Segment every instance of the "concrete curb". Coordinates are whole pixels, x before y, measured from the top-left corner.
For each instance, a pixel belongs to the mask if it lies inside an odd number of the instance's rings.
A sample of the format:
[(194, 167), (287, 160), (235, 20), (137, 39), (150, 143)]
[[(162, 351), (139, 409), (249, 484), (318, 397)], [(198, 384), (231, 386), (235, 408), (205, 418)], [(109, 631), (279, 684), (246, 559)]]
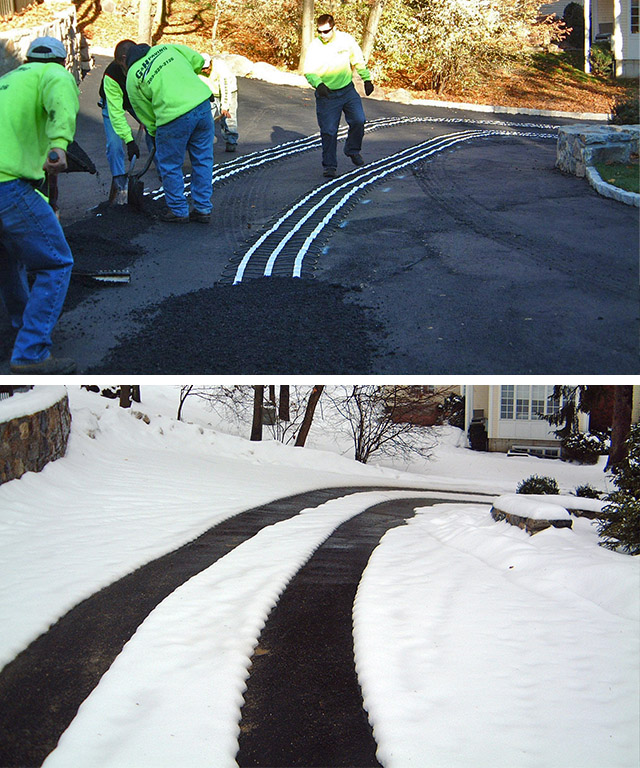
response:
[(627, 191), (606, 182), (602, 178), (594, 166), (588, 165), (586, 168), (586, 177), (590, 185), (602, 196), (616, 200), (625, 204), (640, 207), (640, 194)]

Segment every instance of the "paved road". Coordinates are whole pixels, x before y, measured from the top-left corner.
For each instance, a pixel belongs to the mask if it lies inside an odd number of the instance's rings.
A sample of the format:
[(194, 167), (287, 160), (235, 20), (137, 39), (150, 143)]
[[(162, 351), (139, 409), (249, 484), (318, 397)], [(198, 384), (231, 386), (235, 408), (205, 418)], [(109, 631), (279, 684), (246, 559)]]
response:
[[(338, 180), (328, 185), (321, 172), (313, 98), (310, 90), (240, 80), (240, 154), (232, 155), (216, 150), (213, 222), (209, 226), (164, 224), (130, 210), (90, 210), (106, 198), (110, 179), (102, 147), (102, 129), (95, 96), (104, 62), (83, 81), (78, 140), (100, 168), (100, 176), (68, 175), (61, 185), (62, 219), (79, 268), (131, 268), (132, 283), (96, 289), (74, 282), (55, 336), (55, 353), (75, 356), (82, 372), (144, 374), (545, 374), (626, 374), (638, 372), (638, 210), (599, 197), (585, 182), (555, 171), (554, 125), (563, 121), (461, 112), (366, 99), (369, 124), (364, 146), (365, 168), (356, 169), (343, 159)], [(150, 212), (162, 206), (162, 196), (147, 196)], [(152, 171), (146, 176), (149, 191), (158, 187)]]

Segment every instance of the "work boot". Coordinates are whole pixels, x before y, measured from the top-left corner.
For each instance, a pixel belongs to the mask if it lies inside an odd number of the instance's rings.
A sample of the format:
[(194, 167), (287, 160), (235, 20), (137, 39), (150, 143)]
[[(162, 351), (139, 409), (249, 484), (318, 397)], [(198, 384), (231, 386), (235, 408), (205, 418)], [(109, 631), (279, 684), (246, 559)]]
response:
[(333, 167), (326, 167), (323, 172), (323, 176), (330, 178), (337, 178), (338, 174), (337, 172), (337, 168)]
[(364, 166), (365, 163), (360, 153), (350, 154), (349, 156), (354, 165), (359, 166)]
[(207, 224), (210, 222), (210, 213), (201, 212), (194, 209), (190, 212), (189, 216), (189, 220), (195, 222)]
[(175, 213), (170, 209), (167, 209), (160, 214), (160, 219), (165, 222), (176, 223), (189, 223), (189, 216), (180, 216)]
[(76, 373), (76, 365), (75, 361), (69, 358), (56, 358), (51, 355), (43, 361), (28, 363), (19, 363), (11, 362), (10, 369), (12, 374), (35, 375), (45, 375), (68, 374)]

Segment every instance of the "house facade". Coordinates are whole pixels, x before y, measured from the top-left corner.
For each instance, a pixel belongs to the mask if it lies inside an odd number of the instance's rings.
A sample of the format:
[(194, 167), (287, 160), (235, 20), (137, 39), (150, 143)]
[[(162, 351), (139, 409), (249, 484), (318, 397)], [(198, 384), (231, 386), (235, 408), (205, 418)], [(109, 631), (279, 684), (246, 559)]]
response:
[[(487, 451), (538, 455), (548, 457), (560, 457), (560, 441), (554, 433), (554, 428), (539, 415), (556, 413), (559, 407), (548, 400), (554, 389), (553, 385), (507, 384), (506, 385), (470, 385), (464, 387), (465, 405), (465, 431), (476, 429), (483, 424), (486, 431), (486, 447)], [(580, 429), (586, 431), (588, 427), (588, 414), (579, 414)]]
[[(631, 78), (640, 76), (640, 43), (639, 12), (640, 0), (574, 0), (584, 6), (585, 24), (585, 50), (587, 54), (592, 44), (599, 40), (610, 40), (611, 47), (615, 60), (615, 73), (617, 77)], [(544, 15), (555, 14), (561, 19), (564, 14), (564, 9), (570, 0), (564, 0), (541, 5), (540, 12)], [(588, 54), (584, 68), (589, 71)]]
[[(486, 433), (486, 450), (490, 451), (556, 457), (560, 457), (560, 441), (555, 434), (554, 429), (540, 414), (550, 415), (558, 411), (559, 405), (549, 400), (553, 392), (554, 385), (522, 384), (501, 385), (468, 385), (461, 387), (465, 400), (465, 430), (469, 435), (483, 426)], [(640, 386), (633, 386), (632, 422), (640, 422)], [(587, 432), (590, 428), (590, 414), (578, 413), (578, 426), (580, 431)]]

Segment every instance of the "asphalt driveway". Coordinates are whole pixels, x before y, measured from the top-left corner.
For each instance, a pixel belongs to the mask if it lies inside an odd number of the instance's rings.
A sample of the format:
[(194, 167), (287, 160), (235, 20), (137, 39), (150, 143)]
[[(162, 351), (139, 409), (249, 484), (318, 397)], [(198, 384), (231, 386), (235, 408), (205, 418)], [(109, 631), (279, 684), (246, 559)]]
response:
[[(69, 174), (60, 181), (61, 218), (79, 269), (130, 269), (131, 282), (114, 285), (87, 284), (75, 279), (54, 335), (54, 353), (76, 358), (81, 374), (298, 375), (630, 374), (638, 372), (638, 210), (601, 197), (584, 181), (555, 171), (555, 126), (568, 120), (459, 111), (366, 99), (368, 126), (363, 153), (368, 166), (357, 170), (343, 158), (335, 186), (324, 194), (319, 148), (306, 138), (318, 133), (311, 90), (240, 79), (240, 142), (237, 156), (215, 150), (214, 216), (209, 226), (164, 224), (151, 217), (163, 204), (161, 192), (145, 198), (146, 213), (104, 206), (110, 182), (96, 97), (104, 61), (83, 81), (77, 139), (99, 168), (99, 175)], [(317, 226), (299, 278), (286, 272), (285, 250), (256, 264), (258, 241), (285, 221), (300, 223), (300, 231), (286, 235), (288, 249), (311, 236), (303, 229), (301, 200), (330, 193), (336, 201)], [(9, 358), (6, 317), (0, 317), (0, 355)], [(390, 160), (417, 147), (424, 147), (410, 161)], [(148, 191), (159, 188), (153, 168), (145, 177)], [(237, 283), (238, 264), (250, 265)], [(262, 273), (270, 261), (277, 265), (271, 275)]]

